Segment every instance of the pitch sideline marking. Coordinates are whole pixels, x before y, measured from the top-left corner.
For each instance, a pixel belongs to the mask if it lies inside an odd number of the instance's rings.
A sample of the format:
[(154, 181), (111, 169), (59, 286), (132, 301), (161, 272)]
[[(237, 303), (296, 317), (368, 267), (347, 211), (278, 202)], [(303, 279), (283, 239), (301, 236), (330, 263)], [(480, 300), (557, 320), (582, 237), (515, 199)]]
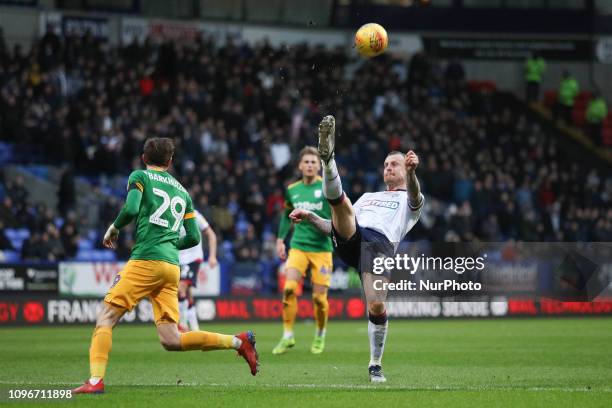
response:
[[(240, 384), (218, 383), (208, 383), (204, 384), (196, 383), (179, 383), (181, 384), (166, 382), (168, 383), (133, 383), (109, 384), (112, 386), (130, 386), (145, 387), (150, 386), (217, 387), (229, 388), (236, 387), (287, 388), (324, 389), (344, 389), (349, 390), (372, 389), (397, 390), (418, 391), (519, 391), (542, 392), (558, 391), (565, 392), (612, 392), (612, 388), (607, 388), (561, 387), (516, 387), (494, 386), (431, 386), (427, 387), (356, 384), (352, 385), (348, 384), (276, 384), (264, 383)], [(64, 382), (6, 381), (0, 381), (0, 385), (70, 385)]]

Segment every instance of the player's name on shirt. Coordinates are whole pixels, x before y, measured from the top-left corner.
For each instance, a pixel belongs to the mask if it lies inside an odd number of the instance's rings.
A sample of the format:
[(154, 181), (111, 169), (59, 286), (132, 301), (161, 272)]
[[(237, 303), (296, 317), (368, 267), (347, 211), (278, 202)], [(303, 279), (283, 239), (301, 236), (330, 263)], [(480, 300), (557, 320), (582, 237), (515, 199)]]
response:
[(319, 201), (321, 202), (316, 203), (308, 202), (297, 202), (293, 203), (293, 207), (298, 209), (302, 209), (312, 211), (321, 211), (323, 208), (323, 202)]
[(149, 179), (168, 184), (186, 193), (187, 193), (186, 189), (177, 181), (174, 179), (170, 177), (163, 176), (159, 174), (154, 173), (147, 170), (145, 173), (149, 178)]

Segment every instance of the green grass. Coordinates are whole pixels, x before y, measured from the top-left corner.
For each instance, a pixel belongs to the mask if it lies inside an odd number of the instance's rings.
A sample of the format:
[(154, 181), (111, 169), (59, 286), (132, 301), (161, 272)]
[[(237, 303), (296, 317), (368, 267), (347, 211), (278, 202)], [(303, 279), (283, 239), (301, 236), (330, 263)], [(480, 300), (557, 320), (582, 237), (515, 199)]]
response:
[[(73, 404), (98, 407), (125, 406), (178, 408), (184, 406), (223, 407), (326, 406), (351, 407), (356, 403), (375, 407), (420, 406), (470, 407), (481, 406), (595, 406), (612, 407), (612, 318), (574, 319), (411, 321), (392, 321), (383, 363), (388, 382), (384, 385), (370, 385), (367, 380), (367, 365), (369, 358), (366, 322), (331, 322), (324, 354), (315, 356), (309, 353), (314, 327), (311, 323), (297, 324), (297, 346), (284, 356), (272, 356), (271, 350), (280, 336), (280, 324), (202, 324), (203, 329), (231, 334), (250, 326), (256, 330), (262, 366), (259, 376), (252, 377), (243, 361), (229, 351), (174, 353), (165, 352), (158, 343), (154, 326), (119, 325), (115, 330), (106, 381), (106, 394), (78, 396), (72, 401), (8, 403), (14, 405), (69, 406)], [(0, 405), (7, 403), (7, 389), (67, 388), (75, 386), (88, 377), (88, 348), (92, 327), (46, 328), (0, 329)]]

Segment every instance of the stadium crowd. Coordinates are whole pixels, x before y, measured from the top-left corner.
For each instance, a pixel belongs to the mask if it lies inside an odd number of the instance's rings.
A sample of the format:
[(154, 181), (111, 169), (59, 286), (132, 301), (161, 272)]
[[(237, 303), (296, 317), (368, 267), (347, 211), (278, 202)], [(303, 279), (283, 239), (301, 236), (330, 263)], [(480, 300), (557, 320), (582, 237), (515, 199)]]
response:
[[(3, 141), (29, 147), (50, 164), (71, 166), (76, 174), (127, 176), (132, 169), (140, 167), (139, 157), (144, 139), (153, 136), (173, 137), (177, 146), (173, 172), (189, 190), (196, 206), (209, 220), (225, 244), (225, 255), (240, 260), (273, 259), (276, 227), (283, 204), (284, 186), (297, 177), (294, 159), (301, 146), (316, 144), (316, 127), (323, 114), (335, 114), (338, 134), (336, 156), (348, 196), (354, 201), (364, 192), (382, 188), (382, 163), (388, 151), (414, 149), (423, 161), (418, 171), (425, 194), (430, 198), (423, 219), (411, 233), (409, 239), (449, 240), (612, 241), (612, 177), (573, 160), (558, 147), (555, 137), (518, 111), (494, 103), (492, 95), (469, 92), (461, 64), (453, 61), (445, 65), (419, 53), (406, 62), (387, 55), (368, 62), (353, 61), (345, 50), (302, 45), (274, 47), (265, 42), (252, 47), (229, 39), (223, 44), (206, 35), (192, 43), (155, 43), (150, 40), (115, 48), (89, 35), (60, 37), (50, 32), (26, 51), (17, 46), (12, 51), (0, 45), (0, 131)], [(3, 229), (27, 226), (31, 233), (20, 252), (23, 259), (55, 260), (74, 257), (81, 232), (76, 213), (29, 202), (22, 180), (3, 180), (3, 199), (0, 211), (0, 245), (9, 245)], [(100, 211), (100, 233), (115, 218), (123, 197), (107, 197)], [(117, 256), (127, 258), (133, 237), (123, 233)]]

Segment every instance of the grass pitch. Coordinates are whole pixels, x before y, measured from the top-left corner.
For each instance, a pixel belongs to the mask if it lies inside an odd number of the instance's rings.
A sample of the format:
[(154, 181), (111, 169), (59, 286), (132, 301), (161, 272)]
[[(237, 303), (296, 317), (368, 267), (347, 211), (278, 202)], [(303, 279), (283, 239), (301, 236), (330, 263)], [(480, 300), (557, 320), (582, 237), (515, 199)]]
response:
[(382, 386), (368, 383), (367, 366), (369, 358), (366, 322), (330, 322), (325, 353), (315, 357), (309, 351), (314, 329), (313, 323), (298, 323), (296, 327), (297, 346), (285, 355), (275, 357), (270, 353), (281, 333), (281, 323), (237, 324), (201, 324), (203, 330), (231, 333), (250, 327), (257, 331), (257, 343), (262, 365), (260, 374), (252, 378), (245, 362), (230, 351), (172, 353), (164, 351), (160, 346), (153, 326), (119, 325), (115, 330), (106, 381), (106, 395), (77, 395), (71, 400), (8, 401), (8, 389), (51, 389), (72, 388), (88, 377), (88, 349), (92, 327), (0, 329), (0, 405), (24, 406), (168, 407), (199, 406), (270, 407), (327, 406), (350, 407), (356, 403), (365, 406), (439, 406), (452, 407), (499, 406), (589, 406), (612, 407), (612, 318), (588, 318), (582, 319), (391, 321), (383, 363), (388, 382)]

